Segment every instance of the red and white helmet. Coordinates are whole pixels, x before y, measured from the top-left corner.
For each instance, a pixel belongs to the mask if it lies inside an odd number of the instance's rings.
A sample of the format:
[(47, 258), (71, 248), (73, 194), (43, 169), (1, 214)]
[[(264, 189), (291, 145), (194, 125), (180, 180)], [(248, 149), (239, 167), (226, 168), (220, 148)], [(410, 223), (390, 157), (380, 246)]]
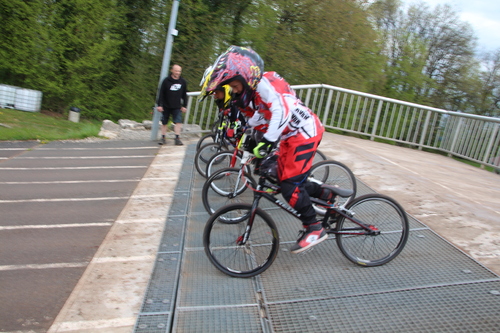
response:
[(262, 77), (264, 68), (264, 62), (258, 54), (249, 47), (230, 46), (225, 52), (218, 57), (213, 66), (206, 71), (201, 83), (202, 87), (201, 94), (202, 99), (214, 92), (216, 88), (227, 84), (236, 79), (240, 80), (244, 86), (244, 92), (235, 98), (239, 99), (239, 106), (244, 107), (248, 106)]

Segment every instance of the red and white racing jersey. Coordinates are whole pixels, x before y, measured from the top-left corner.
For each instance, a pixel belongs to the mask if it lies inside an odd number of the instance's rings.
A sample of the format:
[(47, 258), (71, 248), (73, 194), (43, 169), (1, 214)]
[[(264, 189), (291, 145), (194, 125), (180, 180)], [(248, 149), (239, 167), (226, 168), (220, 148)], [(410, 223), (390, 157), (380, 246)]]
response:
[(280, 76), (275, 72), (265, 72), (257, 87), (256, 94), (252, 105), (259, 114), (253, 117), (254, 120), (261, 119), (256, 123), (261, 123), (264, 118), (268, 123), (267, 130), (263, 137), (270, 142), (274, 142), (279, 139), (284, 140), (289, 137), (294, 136), (300, 136), (305, 140), (312, 138), (323, 133), (323, 127), (317, 116), (297, 98), (295, 93), (288, 83)]

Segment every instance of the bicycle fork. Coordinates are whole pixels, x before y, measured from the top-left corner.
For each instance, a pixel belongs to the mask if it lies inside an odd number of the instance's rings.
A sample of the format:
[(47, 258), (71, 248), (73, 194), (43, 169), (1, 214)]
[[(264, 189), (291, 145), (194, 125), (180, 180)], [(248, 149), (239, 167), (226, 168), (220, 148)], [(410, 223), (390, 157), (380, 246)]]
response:
[(249, 238), (253, 224), (255, 217), (258, 204), (260, 200), (260, 196), (256, 198), (255, 199), (249, 212), (248, 213), (250, 214), (244, 233), (238, 237), (236, 241), (237, 245), (245, 245)]

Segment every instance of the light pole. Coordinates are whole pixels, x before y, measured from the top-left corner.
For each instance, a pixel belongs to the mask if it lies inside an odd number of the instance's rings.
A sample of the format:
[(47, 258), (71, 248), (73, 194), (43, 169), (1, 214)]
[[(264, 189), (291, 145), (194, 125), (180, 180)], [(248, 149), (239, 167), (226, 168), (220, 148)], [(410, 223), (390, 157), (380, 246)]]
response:
[[(158, 87), (156, 99), (157, 101), (160, 88), (162, 83), (164, 79), (168, 74), (174, 36), (177, 36), (178, 32), (175, 28), (176, 24), (178, 9), (180, 0), (173, 0), (171, 14), (167, 36), (162, 65)], [(158, 130), (161, 113), (157, 111), (157, 106), (155, 100), (155, 107), (153, 113), (152, 127), (151, 134), (151, 140), (157, 140)]]

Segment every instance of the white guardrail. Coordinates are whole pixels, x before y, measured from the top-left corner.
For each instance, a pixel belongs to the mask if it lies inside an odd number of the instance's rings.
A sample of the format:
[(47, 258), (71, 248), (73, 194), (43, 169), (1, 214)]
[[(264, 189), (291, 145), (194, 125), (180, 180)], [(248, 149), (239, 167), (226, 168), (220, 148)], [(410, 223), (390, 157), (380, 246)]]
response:
[[(372, 140), (376, 138), (416, 147), (420, 149), (427, 148), (447, 153), (450, 156), (455, 156), (480, 163), (482, 167), (487, 165), (496, 168), (500, 168), (500, 119), (444, 110), (337, 87), (323, 84), (297, 85), (292, 86), (301, 100), (317, 114), (326, 128), (367, 136)], [(186, 124), (197, 124), (205, 131), (209, 130), (218, 113), (212, 98), (208, 98), (201, 102), (198, 99), (200, 92), (189, 92), (188, 112), (183, 119)]]

